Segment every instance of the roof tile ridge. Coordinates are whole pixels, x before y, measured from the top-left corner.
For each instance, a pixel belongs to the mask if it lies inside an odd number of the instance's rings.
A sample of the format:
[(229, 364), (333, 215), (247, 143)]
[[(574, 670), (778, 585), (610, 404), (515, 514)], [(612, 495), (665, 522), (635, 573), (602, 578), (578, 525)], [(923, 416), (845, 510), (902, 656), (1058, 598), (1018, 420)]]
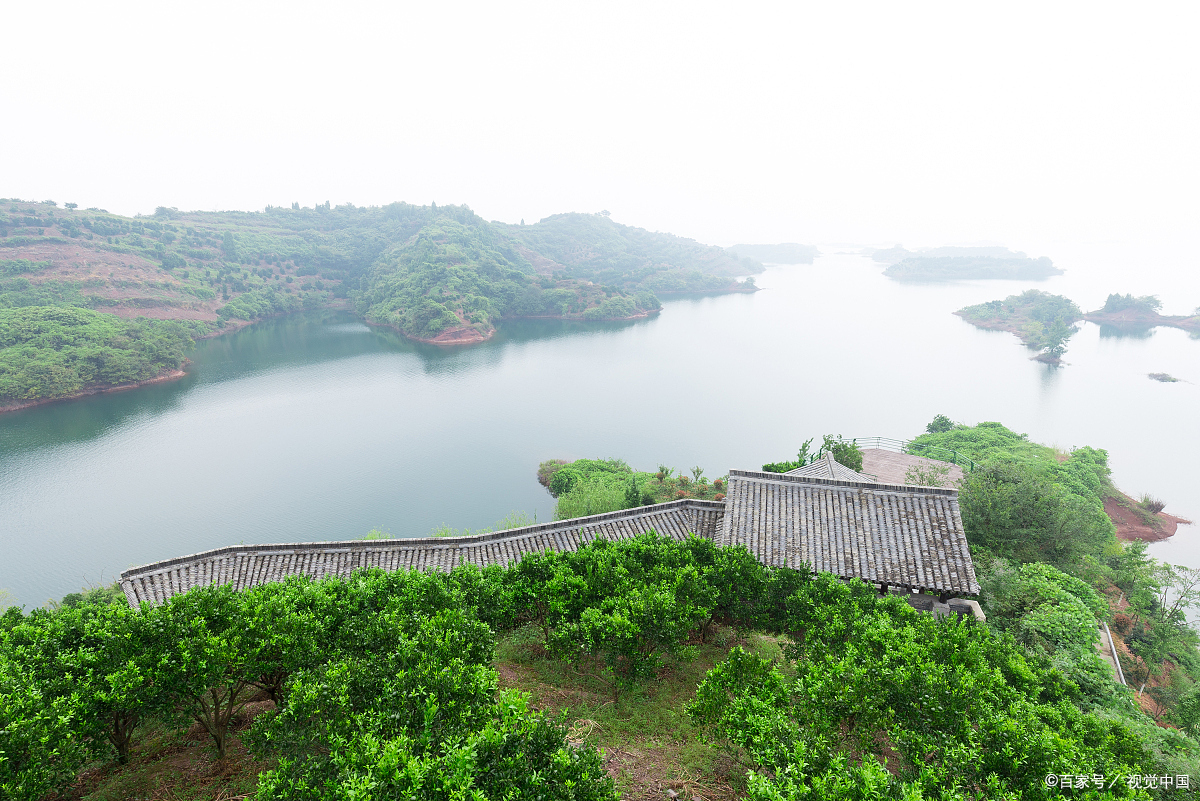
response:
[(121, 573), (121, 580), (162, 571), (181, 564), (187, 564), (228, 555), (237, 555), (268, 551), (373, 550), (383, 548), (431, 547), (441, 549), (457, 548), (474, 544), (511, 539), (552, 531), (580, 527), (609, 520), (633, 518), (662, 513), (704, 503), (701, 508), (724, 509), (724, 503), (705, 499), (686, 498), (652, 505), (608, 512), (486, 533), (456, 537), (433, 537), (322, 541), (299, 543), (244, 544), (225, 546), (132, 567)]
[(790, 475), (785, 473), (777, 473), (731, 469), (729, 473), (730, 478), (742, 478), (761, 481), (772, 481), (780, 483), (805, 483), (829, 486), (841, 486), (880, 491), (935, 495), (957, 498), (958, 490), (951, 488), (928, 487), (865, 481), (851, 481), (839, 479), (828, 479), (811, 476)]

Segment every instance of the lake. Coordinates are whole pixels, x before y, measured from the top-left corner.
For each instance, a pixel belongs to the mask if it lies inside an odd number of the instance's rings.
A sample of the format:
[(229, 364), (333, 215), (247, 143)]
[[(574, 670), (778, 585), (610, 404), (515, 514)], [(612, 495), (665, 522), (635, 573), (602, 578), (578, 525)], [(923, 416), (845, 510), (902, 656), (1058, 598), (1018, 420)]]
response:
[[(1036, 286), (1096, 309), (1108, 291), (1162, 291), (1172, 314), (1200, 304), (1190, 266), (1157, 262), (1139, 267), (1133, 285), (1115, 283), (1132, 265), (1109, 254), (1050, 255), (1070, 272), (1045, 282), (978, 281), (933, 285), (896, 284), (871, 260), (828, 247), (815, 264), (768, 269), (756, 294), (668, 300), (659, 316), (629, 323), (509, 322), (486, 344), (454, 348), (418, 345), (335, 312), (313, 312), (267, 321), (198, 345), (186, 379), (0, 415), (0, 521), (4, 546), (0, 585), (30, 608), (89, 584), (108, 583), (130, 566), (231, 544), (351, 539), (376, 529), (401, 537), (424, 536), (442, 522), (459, 529), (490, 525), (515, 509), (550, 520), (554, 502), (534, 477), (543, 459), (617, 456), (638, 468), (702, 466), (709, 477), (793, 456), (802, 441), (826, 433), (911, 439), (939, 412), (966, 423), (995, 419), (1048, 445), (1105, 447), (1118, 485), (1132, 495), (1152, 491), (1177, 515), (1200, 520), (1194, 460), (1200, 449), (1200, 340), (1162, 328), (1146, 338), (1112, 336), (1089, 323), (1072, 339), (1062, 369), (1039, 364), (1010, 333), (977, 331), (950, 312)], [(1151, 546), (1158, 557), (1200, 567), (1197, 527), (1187, 526), (1171, 541)], [(1160, 370), (1195, 383), (1162, 384), (1145, 377)]]

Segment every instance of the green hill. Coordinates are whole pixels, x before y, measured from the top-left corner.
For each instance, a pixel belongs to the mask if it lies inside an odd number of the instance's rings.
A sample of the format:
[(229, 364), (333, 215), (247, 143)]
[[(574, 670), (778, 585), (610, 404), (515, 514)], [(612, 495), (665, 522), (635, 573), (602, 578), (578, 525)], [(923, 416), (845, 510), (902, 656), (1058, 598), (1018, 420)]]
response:
[[(98, 208), (0, 199), (0, 311), (29, 306), (68, 306), (128, 319), (186, 320), (190, 336), (218, 333), (266, 317), (302, 309), (336, 306), (354, 309), (368, 322), (391, 326), (415, 340), (468, 343), (488, 338), (503, 318), (546, 317), (593, 320), (637, 318), (661, 309), (655, 293), (753, 291), (753, 282), (737, 282), (735, 277), (762, 270), (758, 262), (738, 261), (721, 248), (613, 222), (606, 214), (560, 214), (529, 226), (487, 222), (465, 206), (418, 206), (401, 202), (379, 207), (336, 206), (268, 207), (262, 212), (185, 212), (160, 206), (152, 217), (123, 217)], [(0, 349), (0, 403), (63, 396), (61, 391), (36, 387), (73, 387), (72, 392), (101, 388), (112, 382), (83, 380), (37, 381), (16, 375), (16, 358)], [(107, 347), (111, 326), (86, 324), (53, 355), (41, 351), (35, 360), (80, 364), (86, 348)], [(106, 374), (144, 376), (145, 367)]]

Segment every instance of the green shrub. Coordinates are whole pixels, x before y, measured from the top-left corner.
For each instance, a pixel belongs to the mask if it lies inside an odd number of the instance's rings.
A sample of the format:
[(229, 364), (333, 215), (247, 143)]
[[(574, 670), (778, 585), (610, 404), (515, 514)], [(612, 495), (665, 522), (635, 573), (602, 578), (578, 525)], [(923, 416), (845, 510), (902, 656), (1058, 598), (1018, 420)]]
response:
[[(572, 484), (567, 492), (559, 496), (555, 511), (555, 519), (561, 520), (620, 510), (626, 508), (626, 487), (620, 480), (608, 475), (600, 474), (587, 479), (582, 479), (576, 484)], [(556, 474), (556, 479), (566, 473), (568, 467)]]

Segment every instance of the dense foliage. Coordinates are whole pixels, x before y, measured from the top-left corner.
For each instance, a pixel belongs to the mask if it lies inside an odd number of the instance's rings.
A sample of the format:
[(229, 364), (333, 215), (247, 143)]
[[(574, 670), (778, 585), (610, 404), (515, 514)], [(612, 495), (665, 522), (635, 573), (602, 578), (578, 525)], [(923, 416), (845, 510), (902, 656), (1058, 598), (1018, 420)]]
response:
[(579, 280), (558, 280), (534, 275), (530, 265), (495, 227), (472, 215), (461, 221), (443, 218), (422, 227), (413, 240), (383, 255), (368, 272), (358, 310), (370, 321), (391, 325), (411, 336), (431, 339), (448, 330), (471, 328), (481, 336), (488, 336), (502, 317), (559, 317), (591, 320), (628, 318), (660, 309), (657, 299), (647, 291), (632, 295)]
[[(348, 580), (294, 578), (241, 592), (207, 586), (139, 611), (95, 598), (26, 616), (11, 609), (0, 622), (0, 784), (7, 798), (37, 798), (69, 781), (90, 758), (120, 758), (146, 718), (194, 720), (207, 731), (219, 755), (239, 706), (256, 693), (275, 699), (276, 709), (258, 716), (247, 739), (255, 751), (276, 761), (259, 779), (259, 799), (432, 798), (611, 799), (614, 788), (593, 748), (568, 745), (561, 722), (536, 711), (517, 692), (497, 692), (494, 635), (523, 627), (538, 632), (548, 654), (609, 682), (615, 698), (691, 654), (717, 623), (775, 632), (784, 646), (784, 663), (767, 662), (735, 649), (701, 684), (689, 712), (749, 765), (748, 789), (751, 799), (1046, 798), (1045, 774), (1127, 775), (1174, 771), (1198, 753), (1196, 743), (1178, 734), (1168, 749), (1140, 730), (1108, 679), (1109, 706), (1092, 706), (1087, 691), (1050, 660), (986, 626), (917, 613), (898, 596), (881, 596), (868, 585), (759, 564), (749, 552), (693, 538), (680, 543), (650, 534), (619, 543), (598, 541), (575, 552), (534, 554), (510, 569), (461, 567), (448, 574), (360, 570)], [(1085, 592), (1068, 580), (1049, 574), (1029, 577), (1030, 588), (1049, 581), (1054, 592)], [(1107, 794), (1091, 789), (1083, 797), (1152, 797), (1119, 784)]]
[(118, 385), (151, 378), (166, 370), (179, 368), (196, 327), (181, 322), (143, 319), (129, 320), (85, 309), (61, 306), (23, 306), (14, 308), (0, 308), (0, 400), (19, 400), (68, 395), (89, 387)]
[(1144, 542), (1119, 543), (1103, 504), (1121, 499), (1111, 483), (1106, 451), (1083, 446), (1066, 454), (1033, 442), (998, 423), (988, 422), (972, 427), (957, 425), (915, 438), (913, 447), (938, 446), (966, 454), (981, 465), (964, 478), (959, 497), (965, 530), (983, 587), (983, 600), (994, 625), (1011, 633), (1033, 650), (1043, 652), (1080, 685), (1099, 698), (1108, 668), (1096, 666), (1092, 646), (1096, 619), (1107, 621), (1128, 650), (1118, 652), (1128, 681), (1147, 684), (1154, 716), (1187, 727), (1200, 723), (1200, 637), (1187, 620), (1187, 609), (1200, 606), (1200, 571), (1159, 563), (1147, 556)]

